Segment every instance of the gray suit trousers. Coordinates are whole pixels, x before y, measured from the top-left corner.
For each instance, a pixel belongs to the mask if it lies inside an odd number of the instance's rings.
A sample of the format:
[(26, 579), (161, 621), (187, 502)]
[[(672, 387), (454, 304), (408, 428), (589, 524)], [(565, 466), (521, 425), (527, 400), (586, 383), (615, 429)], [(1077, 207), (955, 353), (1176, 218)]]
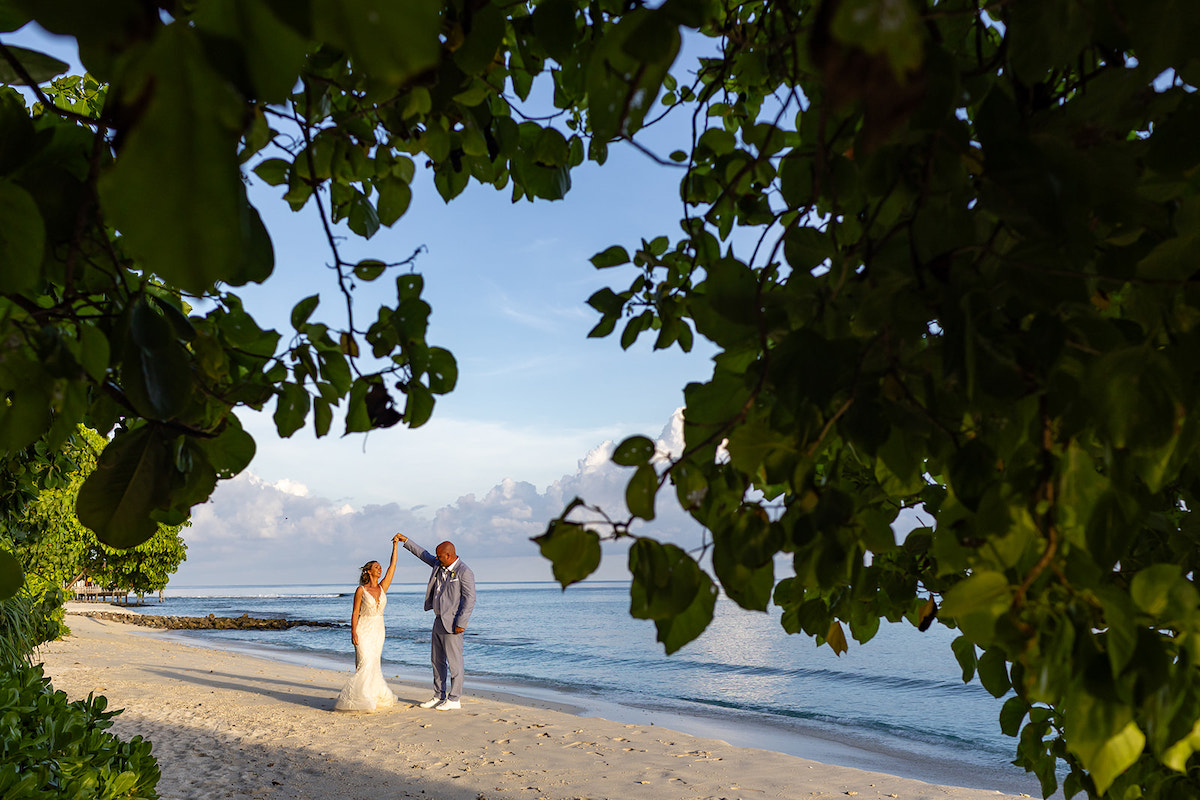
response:
[(432, 632), (431, 660), (433, 668), (433, 684), (435, 693), (439, 696), (453, 700), (459, 700), (462, 689), (464, 667), (463, 662), (463, 633), (456, 634), (445, 629), (440, 617), (435, 616)]

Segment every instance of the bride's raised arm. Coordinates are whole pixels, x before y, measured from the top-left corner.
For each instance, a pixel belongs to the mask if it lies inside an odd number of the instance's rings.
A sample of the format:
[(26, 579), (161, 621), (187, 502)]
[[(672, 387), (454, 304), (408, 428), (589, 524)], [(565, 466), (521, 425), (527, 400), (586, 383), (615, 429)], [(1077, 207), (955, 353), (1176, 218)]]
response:
[(397, 560), (397, 549), (402, 536), (398, 532), (392, 539), (393, 544), (390, 561), (386, 571), (379, 584), (385, 593), (388, 590), (393, 576)]

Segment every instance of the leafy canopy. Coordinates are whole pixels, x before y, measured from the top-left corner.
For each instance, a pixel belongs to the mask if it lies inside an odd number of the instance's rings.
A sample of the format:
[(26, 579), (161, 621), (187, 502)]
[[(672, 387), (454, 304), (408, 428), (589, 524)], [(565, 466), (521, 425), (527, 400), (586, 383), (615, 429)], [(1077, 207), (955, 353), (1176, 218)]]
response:
[[(719, 346), (711, 379), (685, 388), (685, 451), (663, 457), (644, 436), (622, 442), (612, 458), (630, 469), (625, 518), (577, 499), (538, 541), (564, 587), (591, 574), (601, 557), (601, 539), (631, 536), (632, 615), (653, 620), (668, 653), (699, 636), (711, 618), (717, 586), (746, 609), (782, 606), (782, 626), (844, 651), (847, 635), (866, 643), (883, 620), (948, 625), (962, 634), (953, 647), (964, 672), (1005, 702), (999, 723), (1017, 742), (1016, 762), (1037, 773), (1047, 796), (1058, 788), (1056, 765), (1066, 764), (1066, 796), (1189, 797), (1200, 794), (1200, 599), (1195, 584), (1200, 529), (1189, 512), (1200, 502), (1200, 282), (1200, 99), (1195, 9), (1174, 2), (798, 0), (707, 7), (693, 24), (717, 54), (672, 70), (694, 76), (686, 87), (662, 78), (661, 105), (692, 115), (693, 138), (663, 160), (680, 163), (681, 230), (637, 243), (615, 244), (592, 259), (597, 268), (631, 273), (631, 283), (600, 291), (589, 302), (601, 316), (593, 334), (688, 349), (697, 333)], [(705, 527), (704, 541), (690, 553), (651, 538), (656, 502), (677, 502)], [(610, 125), (590, 95), (592, 132), (603, 137), (635, 131)], [(776, 577), (780, 556), (790, 559), (795, 576)], [(642, 15), (669, 17), (672, 3)]]
[[(343, 402), (347, 431), (424, 422), (457, 375), (452, 356), (426, 342), (421, 280), (400, 262), (341, 260), (334, 224), (365, 238), (404, 215), (416, 166), (427, 164), (447, 201), (474, 179), (528, 198), (559, 199), (570, 187), (570, 169), (639, 134), (663, 115), (691, 117), (677, 150), (656, 159), (680, 167), (681, 230), (596, 255), (597, 268), (633, 263), (632, 283), (596, 293), (597, 334), (689, 349), (697, 333), (719, 346), (712, 379), (686, 387), (686, 450), (663, 461), (638, 438), (618, 449), (630, 472), (626, 519), (587, 525), (587, 503), (573, 503), (539, 541), (564, 586), (588, 575), (600, 559), (600, 537), (628, 537), (636, 520), (650, 521), (665, 486), (704, 527), (715, 580), (687, 550), (639, 535), (629, 552), (633, 614), (652, 620), (672, 652), (704, 631), (719, 587), (747, 609), (782, 605), (784, 628), (841, 648), (847, 634), (866, 642), (883, 619), (955, 626), (963, 672), (1006, 700), (1000, 725), (1019, 739), (1016, 758), (1053, 791), (1059, 759), (1067, 763), (1066, 793), (1125, 798), (1195, 796), (1199, 740), (1195, 503), (1198, 184), (1198, 16), (1183, 0), (784, 0), (776, 2), (541, 0), (515, 4), (363, 0), (197, 0), (190, 2), (0, 0), (0, 27), (13, 31), (27, 19), (75, 38), (91, 77), (55, 79), (29, 111), (14, 91), (0, 93), (1, 390), (0, 452), (13, 459), (42, 441), (52, 454), (80, 420), (115, 437), (79, 498), (79, 517), (110, 545), (144, 542), (158, 521), (176, 522), (254, 454), (234, 410), (272, 404), (281, 436), (311, 424), (323, 436)], [(248, 172), (280, 189), (290, 207), (319, 206), (344, 304), (335, 323), (316, 322), (317, 296), (296, 304), (288, 337), (260, 328), (230, 288), (265, 279), (275, 270), (269, 236), (243, 188)], [(42, 84), (63, 70), (51, 57), (0, 45), (2, 80)], [(352, 286), (393, 272), (397, 299), (366, 324), (353, 313)], [(525, 119), (520, 110), (538, 79), (552, 84), (557, 119)], [(892, 525), (906, 508), (929, 523), (897, 541)], [(790, 556), (796, 576), (775, 581), (775, 556)]]
[(93, 471), (107, 444), (102, 436), (81, 427), (65, 450), (77, 467), (64, 487), (44, 489), (26, 505), (10, 529), (15, 544), (13, 551), (28, 576), (34, 576), (49, 586), (60, 587), (84, 574), (96, 584), (141, 594), (161, 591), (186, 557), (187, 550), (180, 533), (190, 522), (172, 526), (160, 524), (151, 538), (133, 548), (117, 549), (100, 542), (94, 533), (80, 523), (75, 511), (77, 496), (83, 483)]

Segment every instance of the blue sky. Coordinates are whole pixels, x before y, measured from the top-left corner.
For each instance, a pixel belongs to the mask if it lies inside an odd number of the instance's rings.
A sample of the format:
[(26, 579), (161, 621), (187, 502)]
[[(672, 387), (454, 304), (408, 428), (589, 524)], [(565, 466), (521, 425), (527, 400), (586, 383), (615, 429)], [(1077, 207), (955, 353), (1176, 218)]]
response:
[[(177, 584), (352, 583), (364, 559), (385, 559), (391, 534), (401, 529), (429, 547), (450, 537), (484, 580), (550, 579), (550, 570), (529, 540), (576, 494), (619, 510), (626, 473), (605, 460), (613, 443), (636, 432), (663, 437), (665, 449), (678, 444), (671, 423), (687, 382), (708, 378), (712, 348), (698, 339), (694, 353), (652, 352), (647, 341), (622, 352), (616, 337), (598, 340), (586, 338), (598, 318), (585, 301), (600, 286), (626, 287), (633, 274), (620, 268), (598, 272), (589, 257), (613, 243), (635, 246), (641, 237), (678, 236), (680, 170), (660, 166), (631, 148), (614, 146), (604, 168), (589, 163), (573, 173), (573, 187), (564, 201), (512, 204), (509, 192), (475, 185), (446, 205), (419, 167), (410, 211), (393, 226), (365, 242), (344, 231), (343, 257), (398, 261), (423, 248), (414, 269), (423, 275), (432, 313), (428, 340), (455, 353), (460, 373), (457, 390), (439, 401), (432, 421), (415, 432), (398, 427), (357, 436), (315, 438), (310, 427), (280, 441), (267, 414), (239, 413), (258, 443), (258, 454), (246, 473), (220, 486), (210, 502), (194, 510), (193, 525), (185, 534), (190, 554), (174, 580)], [(262, 325), (289, 335), (288, 313), (295, 302), (316, 292), (323, 298), (317, 317), (337, 328), (344, 318), (327, 248), (312, 206), (293, 215), (272, 186), (258, 186), (251, 193), (274, 239), (276, 273), (265, 285), (235, 289)], [(661, 502), (655, 533), (687, 543), (699, 544), (699, 533), (669, 502)], [(354, 312), (360, 324), (374, 317), (373, 291), (392, 300), (394, 272), (370, 286), (361, 286)], [(71, 50), (29, 28), (0, 40), (46, 50), (74, 63)], [(413, 559), (401, 562), (397, 580), (420, 580), (425, 568)], [(600, 573), (605, 577), (624, 577), (624, 558), (615, 552)]]

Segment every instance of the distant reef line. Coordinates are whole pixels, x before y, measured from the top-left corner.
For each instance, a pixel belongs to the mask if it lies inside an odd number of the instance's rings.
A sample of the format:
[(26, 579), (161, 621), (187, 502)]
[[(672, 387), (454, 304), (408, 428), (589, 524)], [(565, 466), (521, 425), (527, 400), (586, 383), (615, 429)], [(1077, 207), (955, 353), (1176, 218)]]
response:
[(297, 627), (346, 627), (346, 623), (339, 622), (287, 619), (274, 619), (254, 618), (245, 613), (239, 617), (219, 617), (213, 614), (203, 617), (174, 616), (89, 610), (67, 610), (67, 614), (154, 628), (191, 630), (198, 629), (235, 629), (282, 630)]

